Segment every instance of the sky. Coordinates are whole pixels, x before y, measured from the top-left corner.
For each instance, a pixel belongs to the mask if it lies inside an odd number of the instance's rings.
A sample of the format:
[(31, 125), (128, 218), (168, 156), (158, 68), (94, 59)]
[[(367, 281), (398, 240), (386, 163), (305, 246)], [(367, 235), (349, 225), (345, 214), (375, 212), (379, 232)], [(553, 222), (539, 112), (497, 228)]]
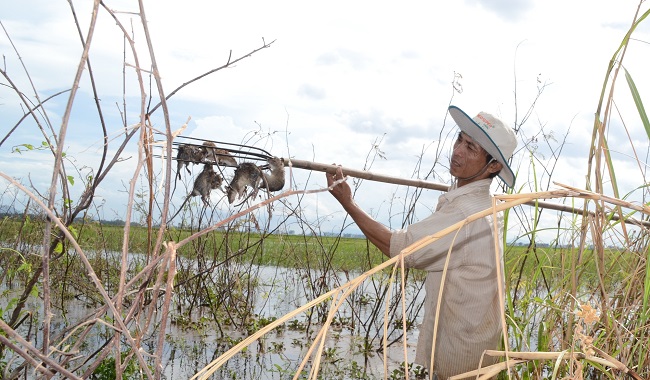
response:
[[(178, 129), (190, 118), (183, 136), (237, 143), (251, 142), (277, 156), (335, 164), (364, 170), (372, 157), (372, 172), (402, 177), (424, 176), (432, 165), (434, 181), (448, 183), (449, 136), (454, 134), (453, 123), (446, 115), (448, 105), (455, 104), (472, 116), (481, 111), (493, 113), (512, 125), (519, 125), (533, 104), (532, 113), (518, 132), (519, 146), (512, 163), (518, 175), (517, 192), (553, 189), (552, 180), (584, 189), (594, 118), (609, 62), (632, 22), (639, 1), (473, 0), (442, 2), (332, 1), (328, 2), (280, 1), (219, 2), (200, 0), (183, 1), (144, 1), (145, 16), (166, 95), (190, 80), (272, 41), (271, 45), (225, 70), (220, 70), (180, 90), (169, 100), (171, 130)], [(0, 38), (4, 72), (35, 102), (30, 80), (42, 99), (71, 87), (82, 50), (67, 0), (0, 0), (3, 33)], [(115, 151), (125, 116), (129, 126), (138, 123), (138, 86), (132, 66), (123, 67), (123, 60), (135, 64), (113, 19), (101, 8), (89, 55), (110, 134), (117, 138), (108, 148)], [(624, 194), (642, 185), (649, 142), (622, 75), (615, 90), (617, 110), (608, 137)], [(46, 193), (51, 179), (52, 157), (43, 151), (14, 152), (22, 144), (40, 145), (43, 137), (36, 125), (28, 119), (0, 147), (0, 170)], [(81, 170), (72, 176), (83, 177), (89, 167), (96, 167), (101, 137), (87, 74), (76, 97), (65, 144), (67, 156)], [(96, 213), (105, 220), (125, 218), (126, 190), (136, 165), (137, 145), (135, 139), (98, 192)], [(400, 226), (399, 209), (408, 202), (407, 189), (365, 180), (356, 194), (357, 203), (392, 229)], [(650, 27), (647, 21), (636, 30), (623, 62), (642, 96), (650, 93), (647, 63), (650, 59)], [(301, 201), (307, 219), (325, 230), (338, 230), (345, 214), (328, 193), (307, 194)], [(104, 1), (132, 32), (141, 66), (149, 70), (151, 61), (135, 1)], [(0, 130), (3, 139), (23, 114), (20, 102), (3, 77), (0, 88)], [(325, 187), (324, 174), (295, 169), (291, 176), (293, 189), (317, 189)], [(58, 132), (68, 99), (67, 93), (48, 100), (46, 109), (54, 127)], [(434, 208), (439, 192), (427, 189), (419, 199), (417, 218), (424, 218)], [(92, 1), (72, 1), (84, 35), (88, 29)], [(191, 187), (187, 178), (171, 201), (178, 207)], [(159, 110), (151, 117), (155, 128), (164, 129), (163, 113)], [(232, 210), (215, 191), (211, 199), (222, 210)], [(629, 140), (633, 141), (642, 164), (632, 156)], [(563, 146), (560, 158), (555, 161), (551, 150)], [(120, 110), (124, 93), (127, 101), (127, 111)], [(14, 193), (2, 192), (3, 204)], [(441, 150), (440, 161), (434, 166), (436, 151)], [(553, 213), (545, 222), (555, 224)], [(552, 176), (542, 170), (553, 168)]]

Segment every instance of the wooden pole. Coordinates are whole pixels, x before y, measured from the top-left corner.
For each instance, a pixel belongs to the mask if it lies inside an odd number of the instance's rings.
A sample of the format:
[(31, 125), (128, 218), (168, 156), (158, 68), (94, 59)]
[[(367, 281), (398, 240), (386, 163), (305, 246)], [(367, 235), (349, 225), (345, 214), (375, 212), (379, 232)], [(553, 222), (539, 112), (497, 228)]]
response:
[[(374, 181), (408, 186), (436, 190), (445, 192), (449, 190), (449, 185), (428, 181), (413, 179), (409, 179), (373, 173), (368, 171), (359, 170), (341, 167), (344, 174), (352, 177)], [(285, 166), (334, 174), (339, 166), (310, 161), (282, 158)], [(581, 215), (585, 214), (585, 210), (564, 205), (539, 200), (525, 203), (526, 205)], [(622, 222), (639, 226), (650, 227), (650, 221), (645, 221), (632, 218), (626, 218)], [(616, 215), (612, 215), (610, 220), (619, 221), (620, 217)], [(587, 211), (587, 214), (594, 216), (596, 214), (592, 211)]]
[[(370, 172), (342, 167), (343, 173), (352, 177), (370, 180), (380, 182), (396, 184), (416, 187), (448, 192), (449, 187), (450, 186), (429, 181), (402, 178), (378, 174)], [(290, 159), (283, 158), (285, 166), (291, 166), (296, 168), (319, 171), (334, 174), (339, 166), (337, 165), (332, 165), (309, 161)]]

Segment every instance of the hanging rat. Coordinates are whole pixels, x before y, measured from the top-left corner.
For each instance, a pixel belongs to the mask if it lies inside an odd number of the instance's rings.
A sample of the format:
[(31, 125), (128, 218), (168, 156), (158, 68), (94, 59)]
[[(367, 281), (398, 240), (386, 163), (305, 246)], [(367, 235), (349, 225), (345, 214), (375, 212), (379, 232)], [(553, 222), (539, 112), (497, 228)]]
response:
[(192, 191), (186, 198), (178, 209), (178, 211), (167, 221), (169, 222), (181, 211), (189, 199), (192, 197), (200, 195), (204, 205), (206, 208), (209, 204), (209, 197), (212, 190), (218, 189), (224, 191), (221, 187), (223, 180), (222, 176), (214, 171), (213, 167), (209, 164), (205, 164), (203, 169), (196, 179), (194, 183)]
[(177, 162), (177, 179), (181, 179), (181, 171), (184, 165), (188, 173), (192, 173), (191, 172), (188, 167), (190, 162), (199, 162), (203, 160), (204, 152), (201, 147), (188, 144), (179, 144), (177, 148), (177, 154), (176, 158)]
[(238, 165), (236, 169), (233, 177), (230, 183), (226, 188), (229, 203), (232, 204), (237, 199), (241, 199), (245, 192), (247, 187), (252, 188), (252, 192), (246, 199), (251, 196), (255, 197), (259, 188), (260, 182), (262, 178), (262, 171), (258, 166), (250, 162), (243, 162)]
[(201, 148), (204, 152), (203, 159), (208, 163), (212, 163), (223, 166), (230, 166), (235, 167), (237, 166), (237, 162), (230, 152), (226, 150), (217, 148), (215, 143), (210, 141), (204, 141)]
[[(239, 164), (230, 183), (226, 189), (229, 203), (232, 204), (237, 199), (241, 199), (245, 192), (247, 187), (250, 187), (252, 190), (251, 194), (244, 199), (245, 200), (251, 197), (255, 198), (260, 188), (265, 188), (269, 191), (276, 191), (280, 190), (284, 187), (285, 179), (285, 173), (283, 160), (277, 157), (273, 157), (267, 160), (267, 165), (261, 168), (251, 162), (246, 162)], [(266, 168), (270, 169), (270, 173), (263, 173), (262, 168)]]
[(281, 190), (284, 186), (285, 182), (285, 170), (283, 158), (273, 157), (267, 160), (268, 168), (270, 170), (270, 174), (264, 173), (263, 181), (259, 188), (266, 188), (268, 191), (273, 192)]

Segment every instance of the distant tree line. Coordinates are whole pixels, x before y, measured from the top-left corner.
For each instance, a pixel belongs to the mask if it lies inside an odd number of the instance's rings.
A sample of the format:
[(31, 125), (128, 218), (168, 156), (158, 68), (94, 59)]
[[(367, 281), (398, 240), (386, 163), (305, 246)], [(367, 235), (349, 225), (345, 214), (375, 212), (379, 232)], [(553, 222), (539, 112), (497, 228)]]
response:
[[(42, 214), (38, 214), (28, 213), (26, 214), (13, 211), (0, 211), (0, 219), (8, 218), (12, 219), (21, 220), (26, 216), (33, 220), (44, 220), (44, 216)], [(100, 223), (104, 225), (115, 226), (125, 226), (125, 221), (120, 219), (108, 220), (91, 220), (78, 217), (74, 219), (74, 223), (78, 224), (86, 222), (95, 222)], [(131, 225), (139, 225), (139, 223), (133, 223), (132, 221)]]

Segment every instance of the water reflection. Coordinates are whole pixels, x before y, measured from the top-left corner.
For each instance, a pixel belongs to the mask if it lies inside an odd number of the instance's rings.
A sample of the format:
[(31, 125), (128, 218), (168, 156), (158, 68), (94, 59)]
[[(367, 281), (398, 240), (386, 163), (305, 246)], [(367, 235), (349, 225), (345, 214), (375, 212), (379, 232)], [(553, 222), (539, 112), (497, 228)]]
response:
[[(189, 320), (178, 312), (186, 306), (179, 296), (173, 301), (184, 305), (175, 305), (171, 321), (167, 324), (163, 352), (163, 378), (170, 379), (191, 377), (229, 349), (266, 324), (307, 303), (319, 295), (356, 277), (359, 273), (325, 273), (268, 266), (248, 266), (241, 268), (223, 266), (210, 275), (216, 276), (248, 274), (247, 282), (256, 285), (248, 290), (253, 312), (245, 321), (234, 321), (230, 324), (215, 320), (213, 312), (206, 304), (193, 307)], [(367, 281), (354, 292), (336, 314), (325, 341), (320, 372), (322, 378), (351, 379), (379, 379), (384, 377), (383, 353), (377, 351), (381, 344), (385, 303), (382, 299), (388, 277), (381, 275)], [(238, 353), (216, 372), (213, 378), (226, 379), (285, 379), (293, 376), (314, 341), (329, 307), (329, 303), (320, 308), (297, 316)], [(93, 318), (100, 304), (84, 294), (65, 301), (63, 308), (54, 306), (51, 331), (56, 334)], [(85, 336), (77, 357), (87, 357), (103, 347), (115, 332), (108, 325), (97, 324), (90, 335)], [(388, 341), (393, 342), (387, 351), (389, 371), (396, 369), (403, 360), (404, 351), (401, 341), (401, 322), (394, 319), (390, 321)], [(157, 322), (142, 339), (143, 351), (155, 353), (159, 331)], [(418, 283), (407, 286), (408, 298), (420, 305), (423, 293), (418, 291)], [(417, 329), (413, 328), (407, 335), (410, 344), (408, 349), (409, 361), (414, 358)], [(42, 341), (41, 330), (30, 326), (22, 326), (34, 330), (33, 343), (38, 348)], [(134, 268), (142, 264), (143, 256), (131, 255), (129, 267)], [(28, 308), (35, 316), (42, 312), (42, 306), (32, 300)], [(199, 271), (199, 265), (179, 258), (180, 264)], [(61, 345), (74, 344), (78, 336), (73, 334)], [(97, 318), (111, 318), (105, 313), (98, 313)], [(82, 358), (73, 364), (83, 369)], [(6, 359), (10, 361), (15, 353), (9, 352)], [(396, 285), (391, 291), (394, 295), (398, 289)], [(237, 315), (237, 310), (228, 310), (233, 315)], [(132, 322), (129, 329), (138, 329)]]
[[(378, 338), (383, 334), (382, 321), (370, 321), (376, 311), (376, 296), (365, 292), (374, 287), (370, 284), (362, 286), (338, 312), (327, 335), (320, 371), (322, 378), (353, 379), (365, 379), (384, 378), (383, 353), (376, 351), (382, 341)], [(303, 313), (249, 346), (242, 352), (236, 355), (216, 372), (215, 378), (279, 379), (293, 376), (321, 327)], [(247, 336), (246, 332), (226, 326), (221, 335), (207, 329), (200, 333), (196, 330), (189, 331), (172, 326), (169, 331), (165, 352), (166, 357), (165, 374), (171, 377), (188, 377), (193, 375)], [(255, 309), (260, 320), (279, 318), (310, 301), (305, 293), (307, 274), (300, 270), (260, 265), (253, 270), (258, 280), (256, 290)], [(403, 360), (404, 350), (401, 341), (390, 345), (387, 354), (389, 371), (398, 367)], [(407, 349), (410, 361), (414, 358), (417, 329), (411, 329), (407, 336), (410, 343)], [(337, 278), (328, 280), (342, 285), (359, 273), (338, 273)], [(369, 351), (364, 343), (368, 336), (373, 337), (373, 345)], [(416, 302), (420, 303), (423, 295), (420, 291)], [(397, 339), (397, 330), (388, 339)], [(320, 273), (311, 273), (312, 276), (319, 277)], [(408, 289), (416, 290), (418, 286), (412, 286)], [(375, 331), (367, 331), (370, 327)]]

